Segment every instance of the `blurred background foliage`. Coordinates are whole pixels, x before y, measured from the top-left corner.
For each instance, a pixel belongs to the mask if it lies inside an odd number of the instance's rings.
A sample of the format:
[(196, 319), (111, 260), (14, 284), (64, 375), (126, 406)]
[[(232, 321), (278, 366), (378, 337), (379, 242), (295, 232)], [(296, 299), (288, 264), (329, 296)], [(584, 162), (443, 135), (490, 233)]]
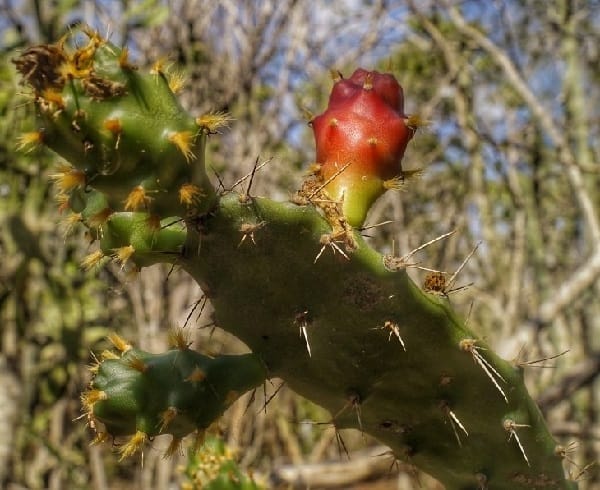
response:
[[(23, 96), (10, 60), (26, 45), (56, 41), (71, 25), (84, 22), (108, 34), (115, 44), (130, 46), (133, 58), (143, 68), (162, 58), (187, 81), (179, 94), (190, 112), (227, 111), (235, 118), (229, 130), (210, 140), (210, 162), (215, 179), (228, 186), (250, 171), (256, 160), (271, 162), (258, 174), (253, 192), (284, 200), (295, 190), (314, 155), (307, 114), (323, 111), (331, 84), (328, 71), (333, 68), (348, 75), (358, 66), (394, 72), (405, 88), (406, 110), (432, 123), (412, 141), (404, 161), (405, 168), (424, 167), (424, 177), (379, 200), (368, 222), (391, 222), (364, 232), (381, 252), (402, 254), (454, 228), (457, 234), (419, 254), (420, 265), (453, 272), (480, 240), (482, 244), (459, 277), (459, 284), (474, 284), (450, 298), (472, 326), (505, 357), (527, 364), (528, 383), (559, 442), (570, 448), (565, 469), (580, 480), (582, 490), (600, 488), (597, 471), (586, 466), (598, 459), (600, 433), (598, 383), (600, 368), (600, 221), (599, 105), (600, 93), (600, 2), (589, 0), (404, 1), (184, 0), (0, 0), (0, 476), (0, 487), (11, 489), (81, 489), (312, 488), (439, 488), (436, 483), (404, 464), (395, 464), (376, 442), (353, 432), (341, 434), (351, 460), (323, 410), (294, 395), (278, 380), (234, 404), (204, 448), (165, 461), (160, 455), (167, 443), (157, 438), (143, 459), (118, 462), (109, 445), (90, 446), (91, 436), (80, 416), (79, 393), (88, 381), (87, 364), (106, 347), (106, 333), (115, 330), (151, 352), (165, 349), (168, 327), (187, 324), (195, 333), (195, 347), (204, 352), (244, 352), (242, 343), (211, 326), (211, 312), (198, 287), (177, 270), (154, 266), (134, 280), (115, 267), (86, 272), (78, 265), (88, 249), (84, 232), (71, 230), (58, 209), (50, 180), (59, 159), (50, 153), (20, 145), (19, 135), (34, 129), (32, 107)], [(409, 272), (420, 283), (423, 274), (416, 267)]]

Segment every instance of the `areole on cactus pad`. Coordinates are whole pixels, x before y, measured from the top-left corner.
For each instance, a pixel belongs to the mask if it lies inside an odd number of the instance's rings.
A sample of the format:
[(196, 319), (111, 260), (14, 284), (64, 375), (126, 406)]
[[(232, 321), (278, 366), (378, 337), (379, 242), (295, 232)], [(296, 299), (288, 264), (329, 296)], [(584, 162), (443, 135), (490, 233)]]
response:
[(373, 203), (388, 189), (399, 187), (410, 173), (403, 171), (401, 162), (408, 143), (414, 135), (419, 124), (417, 118), (410, 118), (405, 115), (403, 89), (393, 75), (358, 69), (347, 80), (337, 75), (326, 111), (311, 120), (316, 146), (317, 175), (322, 181), (326, 192), (334, 201), (342, 201), (343, 214), (352, 226), (361, 227)]

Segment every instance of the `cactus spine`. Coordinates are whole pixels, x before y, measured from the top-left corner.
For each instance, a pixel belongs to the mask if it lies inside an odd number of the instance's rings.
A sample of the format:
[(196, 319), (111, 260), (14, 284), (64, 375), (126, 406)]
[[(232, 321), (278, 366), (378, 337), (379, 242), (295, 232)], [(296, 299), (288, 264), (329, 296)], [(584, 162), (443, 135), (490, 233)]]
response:
[[(81, 48), (69, 48), (67, 41), (27, 49), (15, 62), (39, 110), (40, 131), (23, 137), (23, 142), (46, 145), (70, 162), (55, 175), (62, 208), (72, 210), (71, 223), (85, 225), (100, 248), (85, 260), (88, 267), (113, 258), (132, 270), (159, 262), (177, 263), (194, 277), (214, 305), (216, 324), (245, 341), (253, 354), (211, 359), (189, 350), (181, 338), (167, 354), (148, 354), (114, 338), (119, 354), (107, 354), (98, 364), (93, 384), (83, 398), (91, 423), (108, 434), (132, 436), (121, 452), (124, 457), (138, 450), (147, 438), (160, 433), (172, 433), (175, 447), (180, 438), (192, 431), (202, 432), (236, 397), (274, 375), (283, 378), (295, 391), (331, 411), (334, 428), (355, 428), (372, 435), (390, 447), (394, 455), (434, 475), (450, 489), (482, 489), (577, 488), (564, 477), (560, 455), (540, 413), (524, 386), (522, 368), (500, 359), (450, 308), (443, 287), (423, 291), (409, 279), (403, 259), (381, 255), (369, 247), (356, 232), (374, 199), (407, 175), (399, 163), (419, 120), (403, 115), (401, 88), (391, 76), (359, 70), (347, 81), (337, 80), (327, 113), (313, 120), (319, 164), (291, 204), (229, 192), (217, 195), (207, 176), (204, 163), (205, 139), (228, 120), (221, 114), (190, 116), (179, 106), (164, 68), (157, 64), (149, 74), (134, 69), (126, 53), (87, 29), (88, 42)], [(394, 132), (382, 127), (368, 134), (383, 113)], [(352, 145), (344, 146), (349, 134), (358, 138)]]

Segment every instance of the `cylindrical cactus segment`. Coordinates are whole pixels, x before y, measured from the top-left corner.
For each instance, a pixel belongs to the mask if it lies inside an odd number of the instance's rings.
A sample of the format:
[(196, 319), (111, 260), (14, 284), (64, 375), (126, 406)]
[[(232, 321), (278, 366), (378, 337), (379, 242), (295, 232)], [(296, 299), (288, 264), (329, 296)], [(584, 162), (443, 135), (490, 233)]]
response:
[(204, 167), (204, 147), (207, 136), (219, 126), (227, 123), (226, 115), (194, 118), (183, 109), (172, 91), (168, 74), (158, 66), (148, 74), (138, 70), (128, 61), (127, 51), (117, 48), (94, 31), (83, 29), (89, 40), (80, 48), (70, 48), (65, 37), (56, 44), (35, 46), (24, 51), (14, 62), (25, 83), (31, 86), (41, 125), (36, 141), (46, 145), (70, 162), (74, 167), (65, 169), (55, 178), (62, 193), (70, 193), (73, 189), (91, 187), (105, 193), (109, 206), (116, 211), (145, 211), (163, 217), (205, 213), (214, 203), (215, 194)]
[(220, 417), (225, 410), (245, 392), (262, 384), (267, 377), (266, 368), (258, 357), (252, 354), (236, 355), (223, 355), (213, 358), (202, 355), (189, 349), (183, 343), (179, 348), (160, 354), (152, 354), (124, 344), (122, 356), (109, 355), (93, 368), (94, 377), (89, 389), (81, 397), (92, 426), (100, 433), (104, 432), (112, 436), (133, 436), (129, 443), (140, 446), (146, 438), (162, 434), (171, 434), (176, 442), (193, 431), (202, 432)]

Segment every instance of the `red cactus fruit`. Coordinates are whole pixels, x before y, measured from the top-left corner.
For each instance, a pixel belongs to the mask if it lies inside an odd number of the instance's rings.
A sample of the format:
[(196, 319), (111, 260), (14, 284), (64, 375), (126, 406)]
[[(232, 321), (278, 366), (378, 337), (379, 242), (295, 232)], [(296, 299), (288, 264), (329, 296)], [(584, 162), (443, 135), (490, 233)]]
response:
[(326, 111), (311, 121), (316, 143), (316, 160), (319, 165), (319, 174), (325, 184), (324, 189), (331, 199), (343, 201), (343, 212), (348, 222), (356, 228), (362, 225), (371, 206), (387, 189), (400, 185), (404, 176), (401, 163), (408, 142), (414, 134), (414, 128), (406, 124), (408, 119), (404, 112), (403, 90), (393, 75), (358, 69), (347, 79), (340, 78), (335, 82)]

